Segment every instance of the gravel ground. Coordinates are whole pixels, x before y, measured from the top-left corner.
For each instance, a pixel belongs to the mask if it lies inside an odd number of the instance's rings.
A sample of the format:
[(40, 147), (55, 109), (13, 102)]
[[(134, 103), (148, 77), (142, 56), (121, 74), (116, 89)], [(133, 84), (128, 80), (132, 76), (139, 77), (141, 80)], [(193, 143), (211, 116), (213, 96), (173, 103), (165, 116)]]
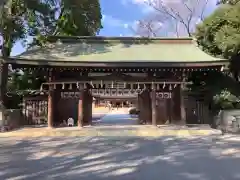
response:
[[(22, 137), (18, 136), (12, 137), (4, 137), (0, 138), (0, 180), (62, 180), (142, 180), (213, 180), (235, 180), (240, 179), (240, 136), (235, 135), (220, 136), (213, 133), (198, 136), (190, 134), (184, 137), (177, 132), (176, 129), (170, 130), (166, 127), (158, 128), (152, 126), (116, 125), (119, 120), (113, 121), (109, 117), (114, 114), (110, 113), (102, 119), (102, 126), (96, 127), (84, 128), (80, 130), (75, 127), (71, 128), (65, 128), (52, 130), (52, 132), (67, 133), (56, 137), (48, 137), (43, 135), (34, 138), (29, 135)], [(76, 134), (72, 137), (66, 135), (72, 131), (80, 133), (86, 130), (87, 134), (82, 136)], [(175, 132), (175, 135), (166, 134), (167, 131)], [(96, 134), (89, 134), (91, 128)], [(179, 131), (186, 133), (185, 127)], [(32, 129), (31, 134), (39, 129)], [(136, 134), (138, 132), (144, 133), (142, 135)], [(102, 135), (96, 135), (101, 131)], [(137, 132), (131, 134), (132, 130)], [(123, 114), (119, 116), (126, 117)]]
[(15, 139), (5, 138), (0, 138), (1, 143), (0, 154), (0, 180), (46, 180), (50, 179), (77, 180), (157, 180), (172, 180), (176, 179), (181, 180), (235, 180), (240, 179), (240, 139), (234, 141), (230, 139), (221, 138), (217, 139), (210, 136), (204, 137), (179, 138), (175, 137), (148, 138), (139, 137), (49, 137)]
[(219, 130), (214, 130), (208, 127), (192, 127), (171, 125), (159, 126), (159, 128), (155, 127), (151, 125), (138, 125), (137, 126), (138, 122), (137, 118), (132, 117), (126, 113), (124, 109), (115, 110), (111, 111), (106, 114), (102, 114), (94, 115), (93, 122), (93, 126), (87, 126), (83, 128), (76, 127), (72, 127), (58, 128), (51, 129), (44, 127), (27, 127), (23, 128), (10, 132), (0, 133), (0, 137), (40, 137), (53, 136), (57, 137), (62, 136), (66, 137), (81, 136), (118, 136), (116, 137), (123, 136), (140, 136), (147, 137), (145, 136), (151, 137), (170, 136), (184, 136), (201, 135), (220, 134)]

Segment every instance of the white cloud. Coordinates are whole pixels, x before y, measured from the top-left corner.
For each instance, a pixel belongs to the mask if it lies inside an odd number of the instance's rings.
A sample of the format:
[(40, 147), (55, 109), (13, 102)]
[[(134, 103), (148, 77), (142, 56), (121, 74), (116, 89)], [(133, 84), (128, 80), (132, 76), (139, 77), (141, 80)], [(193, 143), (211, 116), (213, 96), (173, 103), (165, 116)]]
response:
[(154, 8), (150, 7), (149, 4), (150, 3), (155, 5), (153, 6), (159, 6), (159, 4), (161, 4), (167, 7), (170, 6), (174, 6), (174, 10), (177, 6), (180, 6), (180, 8), (183, 4), (183, 2), (187, 3), (190, 7), (195, 6), (200, 7), (199, 10), (201, 10), (201, 6), (207, 2), (207, 6), (206, 9), (212, 9), (217, 6), (216, 5), (217, 0), (181, 0), (121, 0), (122, 4), (126, 6), (129, 4), (131, 4), (138, 5), (141, 9), (142, 13), (147, 14), (155, 11)]
[(138, 6), (138, 8), (139, 6), (142, 12), (143, 13), (145, 14), (150, 12), (153, 11), (153, 8), (149, 6), (146, 4), (147, 0), (121, 0), (121, 3), (125, 6), (127, 6), (129, 4), (133, 4)]
[(109, 15), (103, 15), (102, 20), (104, 26), (104, 24), (106, 25), (114, 27), (122, 27), (127, 28), (127, 24), (128, 24), (130, 23), (123, 20), (119, 19)]
[[(173, 33), (168, 34), (170, 31), (174, 33), (177, 31), (179, 35), (188, 35), (188, 32), (183, 23), (180, 23), (181, 21), (188, 22), (189, 17), (192, 16), (190, 24), (189, 31), (192, 32), (195, 30), (196, 25), (200, 23), (203, 18), (213, 11), (216, 6), (216, 0), (122, 0), (125, 5), (130, 5), (130, 4), (138, 6), (145, 15), (144, 19), (139, 19), (146, 22), (142, 24), (147, 24), (146, 28), (141, 24), (133, 23), (133, 27), (140, 30), (144, 33), (148, 33), (148, 28), (150, 24), (151, 29), (157, 29), (157, 30), (161, 36), (164, 33), (167, 37)], [(156, 11), (153, 7), (154, 7), (160, 10)], [(127, 27), (131, 27), (131, 24)], [(203, 9), (205, 11), (202, 13)], [(165, 11), (170, 12), (166, 13)], [(194, 12), (194, 14), (191, 13)]]

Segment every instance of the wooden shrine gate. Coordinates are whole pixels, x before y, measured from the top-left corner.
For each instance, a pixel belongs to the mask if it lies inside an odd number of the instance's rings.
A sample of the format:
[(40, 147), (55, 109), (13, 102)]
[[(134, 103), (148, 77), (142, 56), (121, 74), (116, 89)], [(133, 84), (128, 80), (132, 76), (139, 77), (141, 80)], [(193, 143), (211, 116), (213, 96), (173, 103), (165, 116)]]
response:
[(48, 101), (47, 96), (48, 92), (46, 91), (32, 90), (20, 90), (18, 91), (10, 91), (6, 93), (6, 96), (10, 99), (12, 98), (14, 101), (14, 97), (19, 96), (21, 97), (22, 101), (18, 106), (20, 107), (19, 111), (21, 115), (21, 124), (24, 125), (34, 125), (47, 124), (48, 105)]
[(22, 108), (22, 112), (24, 119), (24, 124), (27, 125), (38, 125), (47, 124), (48, 105), (48, 102), (46, 97), (42, 96), (37, 96), (33, 98), (29, 98), (29, 97), (23, 99)]
[[(117, 98), (121, 96), (135, 97), (139, 100), (138, 107), (143, 115), (139, 117), (150, 123), (156, 123), (162, 124), (168, 122), (172, 122), (173, 119), (181, 119), (181, 96), (180, 91), (182, 84), (186, 84), (189, 82), (157, 82), (143, 81), (139, 82), (121, 81), (96, 81), (82, 81), (62, 82), (51, 82), (43, 83), (41, 89), (44, 89), (58, 96), (59, 101), (54, 98), (49, 99), (50, 97), (48, 95), (48, 106), (51, 102), (50, 107), (54, 108), (52, 113), (48, 113), (53, 115), (56, 120), (64, 121), (70, 117), (74, 119), (78, 119), (87, 114), (87, 119), (83, 120), (83, 124), (89, 124), (91, 120), (92, 114), (92, 97), (97, 96), (113, 96)], [(177, 116), (171, 115), (173, 112)], [(155, 118), (155, 122), (151, 120)], [(49, 89), (45, 89), (46, 86)]]

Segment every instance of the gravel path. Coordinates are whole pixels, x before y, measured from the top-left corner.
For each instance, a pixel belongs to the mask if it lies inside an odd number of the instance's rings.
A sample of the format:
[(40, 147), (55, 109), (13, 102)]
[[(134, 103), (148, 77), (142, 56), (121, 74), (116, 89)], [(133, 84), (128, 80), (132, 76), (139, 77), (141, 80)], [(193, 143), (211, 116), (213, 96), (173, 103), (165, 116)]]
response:
[(137, 125), (138, 123), (138, 122), (137, 118), (132, 118), (126, 111), (126, 109), (122, 109), (116, 110), (116, 109), (108, 113), (99, 120), (98, 125), (104, 126), (108, 126), (125, 125)]
[(54, 137), (24, 138), (19, 140), (0, 138), (0, 180), (46, 180), (50, 179), (63, 180), (134, 180), (222, 180), (235, 180), (240, 179), (240, 141), (234, 141), (226, 139), (217, 139), (210, 137), (181, 138), (173, 137), (150, 138), (138, 137), (103, 137)]
[[(0, 138), (0, 180), (67, 180), (160, 180), (235, 180), (240, 179), (240, 136), (229, 135), (220, 138), (215, 135), (196, 136), (190, 135), (183, 137), (179, 135), (167, 135), (163, 130), (157, 128), (152, 126), (137, 126), (131, 125), (123, 126), (119, 125), (119, 121), (125, 117), (124, 113), (117, 118), (112, 119), (116, 112), (111, 112), (100, 121), (104, 125), (80, 130), (76, 127), (59, 129), (52, 131), (66, 132), (66, 134), (72, 131), (77, 132), (87, 131), (85, 136), (77, 136), (71, 137), (63, 135), (56, 137), (47, 137), (43, 135), (35, 138), (30, 136), (20, 137), (4, 137)], [(160, 130), (166, 134), (164, 136), (156, 135), (152, 136), (147, 133), (153, 132), (158, 133)], [(134, 130), (146, 133), (140, 137), (137, 133), (129, 134)], [(90, 131), (102, 132), (103, 135), (89, 134)], [(125, 120), (133, 123), (135, 120)]]

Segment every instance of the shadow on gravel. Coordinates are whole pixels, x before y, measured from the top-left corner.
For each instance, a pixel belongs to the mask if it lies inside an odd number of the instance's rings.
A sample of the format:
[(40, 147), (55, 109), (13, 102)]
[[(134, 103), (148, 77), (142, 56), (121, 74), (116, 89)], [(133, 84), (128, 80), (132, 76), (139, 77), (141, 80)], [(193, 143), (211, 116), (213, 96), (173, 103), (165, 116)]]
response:
[(172, 179), (185, 180), (210, 180), (219, 179), (236, 180), (240, 178), (240, 173), (239, 169), (240, 165), (239, 152), (233, 149), (240, 148), (239, 142), (225, 142), (215, 139), (213, 142), (211, 138), (197, 138), (191, 139), (179, 138), (168, 136), (170, 137), (158, 138), (122, 137), (79, 137), (69, 138), (63, 137), (47, 138), (35, 138), (18, 140), (0, 139), (1, 143), (0, 154), (0, 179), (29, 180), (55, 179), (62, 180), (68, 179), (75, 180), (139, 180), (168, 180)]

